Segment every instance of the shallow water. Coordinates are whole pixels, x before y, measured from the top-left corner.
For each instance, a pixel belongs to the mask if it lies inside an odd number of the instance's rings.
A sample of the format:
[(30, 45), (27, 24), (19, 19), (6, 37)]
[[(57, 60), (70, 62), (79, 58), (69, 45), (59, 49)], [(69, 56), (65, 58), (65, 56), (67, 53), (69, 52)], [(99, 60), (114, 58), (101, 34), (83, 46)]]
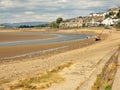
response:
[(50, 34), (55, 35), (57, 36), (55, 37), (44, 39), (42, 39), (28, 40), (14, 41), (0, 42), (0, 46), (11, 46), (20, 45), (35, 44), (47, 43), (56, 42), (70, 41), (75, 40), (85, 39), (89, 37), (92, 37), (94, 35), (80, 34), (67, 34), (53, 33), (38, 32), (13, 32), (16, 34), (20, 34), (18, 33), (23, 34), (38, 34), (36, 35), (40, 34), (38, 35), (43, 34), (48, 34), (52, 35)]

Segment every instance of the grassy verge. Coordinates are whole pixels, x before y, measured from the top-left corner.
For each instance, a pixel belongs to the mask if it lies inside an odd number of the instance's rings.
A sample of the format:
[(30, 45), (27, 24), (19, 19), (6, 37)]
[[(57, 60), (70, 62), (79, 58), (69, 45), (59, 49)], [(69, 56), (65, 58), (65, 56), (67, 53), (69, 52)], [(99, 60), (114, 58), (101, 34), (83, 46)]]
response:
[(72, 64), (70, 61), (69, 63), (60, 65), (56, 68), (52, 69), (47, 72), (43, 72), (39, 73), (33, 77), (28, 78), (23, 80), (18, 81), (18, 82), (13, 84), (13, 85), (10, 86), (10, 90), (18, 89), (25, 90), (38, 90), (50, 87), (52, 84), (57, 83), (58, 83), (65, 80), (65, 79), (58, 74), (58, 73), (66, 67), (68, 67), (72, 65)]
[(109, 61), (107, 63), (100, 74), (97, 75), (96, 81), (92, 87), (92, 90), (111, 90), (111, 89), (113, 82), (114, 78), (117, 68), (117, 62), (118, 54), (114, 54), (116, 55), (113, 55)]

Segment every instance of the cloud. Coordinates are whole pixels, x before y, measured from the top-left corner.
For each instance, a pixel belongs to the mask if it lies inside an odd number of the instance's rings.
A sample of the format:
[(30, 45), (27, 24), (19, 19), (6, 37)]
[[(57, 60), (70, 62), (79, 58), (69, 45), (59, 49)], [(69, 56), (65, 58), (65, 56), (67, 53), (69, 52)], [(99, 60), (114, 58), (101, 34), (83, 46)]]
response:
[(33, 15), (35, 13), (32, 11), (25, 11), (24, 13), (28, 15)]
[(3, 8), (7, 8), (20, 7), (24, 6), (23, 2), (22, 2), (18, 0), (0, 0), (0, 7)]
[(120, 3), (119, 0), (0, 0), (0, 23), (11, 22), (16, 22), (33, 21), (54, 21), (57, 17), (70, 18), (84, 15), (88, 15), (91, 12), (102, 12), (109, 8), (113, 7), (117, 7)]
[(63, 2), (64, 3), (69, 1), (67, 0), (60, 0), (57, 2)]
[(0, 1), (0, 7), (12, 7), (13, 6), (13, 2), (12, 4), (11, 0), (3, 0), (5, 1)]

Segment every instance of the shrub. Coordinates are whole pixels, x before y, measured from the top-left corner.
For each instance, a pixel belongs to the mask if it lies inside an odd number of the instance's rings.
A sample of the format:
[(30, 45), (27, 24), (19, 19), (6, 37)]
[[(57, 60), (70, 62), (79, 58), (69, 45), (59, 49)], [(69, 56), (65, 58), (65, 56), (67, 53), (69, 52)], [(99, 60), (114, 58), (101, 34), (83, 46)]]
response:
[(120, 27), (120, 19), (117, 24), (117, 27)]
[(109, 85), (108, 84), (105, 88), (105, 90), (111, 90), (111, 86)]

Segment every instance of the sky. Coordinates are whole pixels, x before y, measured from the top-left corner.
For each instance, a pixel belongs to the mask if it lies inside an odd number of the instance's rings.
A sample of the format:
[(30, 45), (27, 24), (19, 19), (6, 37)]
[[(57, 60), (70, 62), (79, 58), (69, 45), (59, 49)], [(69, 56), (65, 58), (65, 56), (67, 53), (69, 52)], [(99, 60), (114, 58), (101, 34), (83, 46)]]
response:
[(56, 18), (61, 17), (64, 19), (73, 18), (73, 17), (82, 16), (86, 16), (90, 14), (88, 13), (99, 12), (104, 12), (108, 9), (114, 7), (120, 6), (120, 0), (0, 0), (0, 23), (8, 23), (25, 22), (31, 22), (35, 21), (37, 22), (41, 21), (48, 22), (54, 21)]

